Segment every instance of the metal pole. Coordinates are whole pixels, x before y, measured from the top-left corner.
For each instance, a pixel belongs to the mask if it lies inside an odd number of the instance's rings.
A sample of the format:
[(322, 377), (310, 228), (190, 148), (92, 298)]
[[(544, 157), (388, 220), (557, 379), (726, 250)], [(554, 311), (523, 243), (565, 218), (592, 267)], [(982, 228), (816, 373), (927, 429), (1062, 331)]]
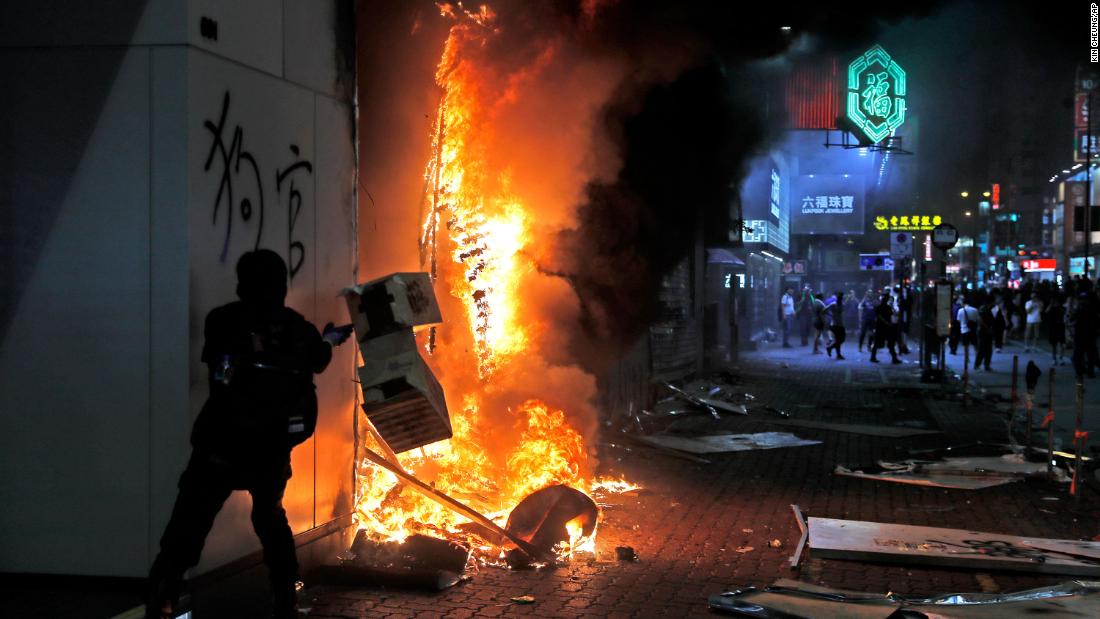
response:
[(1084, 386), (1081, 377), (1078, 376), (1076, 386), (1076, 418), (1073, 442), (1074, 446), (1075, 459), (1073, 475), (1071, 486), (1071, 493), (1073, 494), (1075, 503), (1079, 503), (1080, 497), (1080, 474), (1082, 455), (1084, 444), (1084, 440), (1087, 435), (1081, 431), (1083, 422), (1084, 408)]
[(1091, 199), (1091, 166), (1092, 162), (1091, 145), (1091, 131), (1092, 93), (1090, 89), (1087, 95), (1088, 117), (1086, 133), (1086, 160), (1085, 164), (1086, 184), (1084, 216), (1083, 220), (1084, 236), (1084, 276), (1087, 281), (1089, 278), (1089, 260), (1091, 229), (1090, 223)]
[(1047, 439), (1048, 447), (1047, 464), (1048, 476), (1053, 476), (1053, 459), (1054, 425), (1055, 413), (1054, 408), (1055, 386), (1055, 368), (1051, 368), (1049, 372), (1049, 400), (1048, 411), (1044, 423), (1047, 427), (1047, 431), (1048, 435)]
[(1010, 402), (1009, 437), (1011, 440), (1014, 426), (1015, 418), (1019, 403), (1018, 398), (1018, 355), (1013, 355), (1013, 359), (1011, 379)]
[[(963, 404), (968, 406), (969, 402), (969, 346), (964, 339), (962, 343), (964, 348), (963, 388)], [(960, 334), (960, 337), (968, 334)]]

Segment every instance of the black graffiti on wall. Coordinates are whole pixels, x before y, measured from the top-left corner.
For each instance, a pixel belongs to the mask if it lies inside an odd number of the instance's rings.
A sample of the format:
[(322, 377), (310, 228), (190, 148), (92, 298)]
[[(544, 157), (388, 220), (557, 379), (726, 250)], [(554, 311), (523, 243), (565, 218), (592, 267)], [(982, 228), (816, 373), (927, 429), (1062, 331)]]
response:
[(312, 174), (313, 168), (310, 162), (304, 160), (298, 161), (299, 151), (298, 146), (291, 144), (290, 149), (294, 156), (295, 160), (292, 164), (282, 171), (276, 170), (276, 190), (282, 197), (283, 183), (287, 180), (287, 231), (288, 235), (287, 260), (290, 276), (293, 277), (301, 267), (304, 261), (305, 251), (303, 243), (295, 239), (295, 231), (297, 220), (302, 208), (302, 196), (291, 175), (295, 172), (300, 170), (307, 174)]
[[(245, 148), (245, 132), (240, 123), (228, 129), (228, 119), (231, 100), (230, 92), (225, 91), (217, 121), (205, 120), (204, 126), (211, 136), (210, 148), (204, 164), (204, 172), (210, 172), (216, 162), (220, 167), (220, 177), (213, 205), (213, 225), (219, 226), (219, 216), (224, 220), (225, 230), (219, 261), (226, 262), (236, 216), (244, 223), (252, 222), (255, 215), (255, 237), (252, 249), (259, 249), (263, 242), (266, 206), (263, 188), (263, 175), (256, 156)], [(299, 147), (291, 143), (290, 148), (294, 160), (284, 169), (275, 171), (275, 190), (281, 201), (276, 206), (284, 206), (281, 198), (286, 197), (288, 243), (285, 255), (291, 279), (297, 274), (305, 261), (306, 248), (303, 242), (295, 237), (296, 224), (303, 207), (303, 196), (292, 175), (299, 170), (312, 176), (313, 166), (308, 160), (300, 159)], [(284, 195), (284, 182), (287, 190)]]

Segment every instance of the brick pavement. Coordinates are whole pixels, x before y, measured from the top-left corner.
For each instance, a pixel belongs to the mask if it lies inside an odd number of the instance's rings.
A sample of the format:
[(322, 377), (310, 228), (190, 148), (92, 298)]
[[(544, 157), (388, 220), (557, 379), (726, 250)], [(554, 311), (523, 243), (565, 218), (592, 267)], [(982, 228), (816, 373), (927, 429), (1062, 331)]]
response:
[[(946, 445), (959, 437), (949, 435), (891, 439), (766, 424), (769, 413), (755, 409), (751, 416), (727, 416), (718, 422), (701, 415), (680, 420), (670, 431), (697, 432), (792, 431), (802, 437), (823, 440), (821, 445), (762, 451), (707, 455), (712, 464), (698, 464), (672, 458), (644, 448), (604, 450), (603, 472), (622, 473), (646, 486), (641, 492), (608, 498), (599, 534), (597, 557), (538, 571), (483, 570), (466, 583), (437, 594), (367, 586), (359, 588), (318, 587), (308, 590), (304, 602), (316, 618), (403, 617), (485, 617), (527, 615), (543, 617), (682, 617), (707, 615), (706, 596), (732, 587), (769, 584), (780, 576), (859, 591), (928, 594), (955, 591), (1008, 591), (1059, 582), (1069, 577), (929, 568), (817, 559), (805, 555), (801, 569), (794, 571), (786, 563), (800, 534), (788, 506), (797, 502), (808, 515), (921, 525), (967, 528), (1011, 534), (1068, 538), (1091, 537), (1099, 531), (1096, 519), (1075, 517), (1066, 500), (1044, 502), (1043, 497), (1065, 495), (1065, 487), (1041, 482), (1023, 482), (977, 491), (934, 489), (833, 476), (835, 463), (856, 464), (903, 456), (904, 448)], [(958, 432), (967, 437), (998, 438), (997, 412), (933, 397), (937, 391), (919, 388), (915, 364), (870, 366), (853, 351), (846, 362), (806, 354), (804, 349), (774, 349), (742, 355), (739, 369), (742, 387), (757, 397), (756, 404), (777, 406), (799, 417), (858, 423), (886, 419)], [(613, 548), (618, 545), (634, 546), (641, 560), (635, 563), (615, 562)], [(526, 606), (509, 602), (510, 597), (531, 594), (537, 601)], [(1098, 502), (1089, 496), (1084, 509), (1096, 515)], [(783, 542), (780, 550), (767, 547), (771, 538)]]

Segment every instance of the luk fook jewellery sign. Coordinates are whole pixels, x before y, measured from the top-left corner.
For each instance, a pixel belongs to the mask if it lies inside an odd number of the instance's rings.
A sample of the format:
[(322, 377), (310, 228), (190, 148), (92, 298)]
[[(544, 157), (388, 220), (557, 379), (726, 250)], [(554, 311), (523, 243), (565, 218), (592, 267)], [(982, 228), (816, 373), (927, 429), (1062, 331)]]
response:
[(850, 63), (848, 72), (847, 95), (847, 117), (873, 142), (880, 142), (886, 138), (904, 122), (906, 113), (907, 80), (905, 71), (880, 46), (876, 45)]

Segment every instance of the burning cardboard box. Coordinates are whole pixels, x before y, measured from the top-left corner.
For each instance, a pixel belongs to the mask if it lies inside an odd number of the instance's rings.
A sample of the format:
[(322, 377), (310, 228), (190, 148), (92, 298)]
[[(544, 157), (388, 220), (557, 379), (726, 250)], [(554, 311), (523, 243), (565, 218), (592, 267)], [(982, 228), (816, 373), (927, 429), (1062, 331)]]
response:
[(390, 333), (415, 327), (442, 323), (442, 319), (429, 275), (425, 273), (396, 273), (342, 290), (346, 299), (357, 339), (364, 357), (369, 356), (364, 347), (364, 341)]
[(364, 401), (363, 409), (368, 418), (396, 454), (434, 442), (451, 438), (452, 433), (443, 390), (420, 355), (412, 327), (442, 321), (428, 274), (419, 273), (399, 273), (344, 290), (364, 363), (358, 372)]

